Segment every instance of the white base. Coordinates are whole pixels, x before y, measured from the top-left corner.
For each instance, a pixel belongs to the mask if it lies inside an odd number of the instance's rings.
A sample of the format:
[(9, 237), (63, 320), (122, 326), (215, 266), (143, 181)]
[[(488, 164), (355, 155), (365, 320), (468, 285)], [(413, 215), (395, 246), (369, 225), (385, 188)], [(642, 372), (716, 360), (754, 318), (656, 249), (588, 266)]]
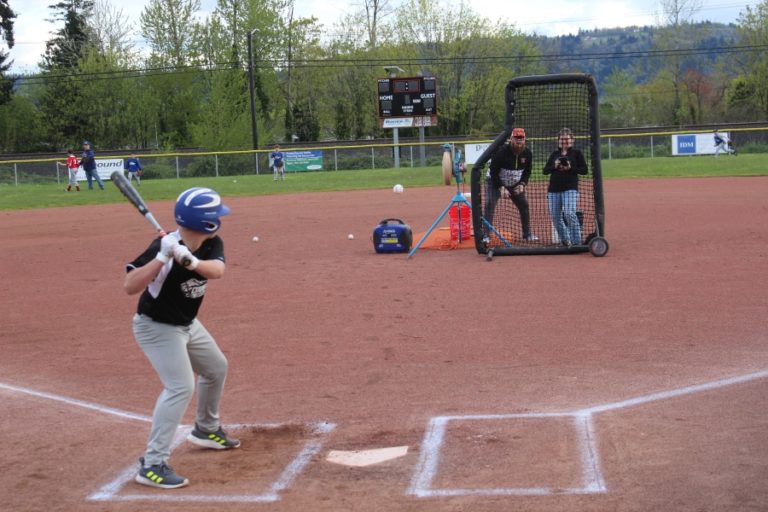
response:
[(333, 463), (350, 466), (361, 467), (369, 466), (397, 458), (401, 457), (407, 454), (408, 446), (393, 447), (365, 450), (346, 451), (332, 450), (327, 455), (326, 460)]

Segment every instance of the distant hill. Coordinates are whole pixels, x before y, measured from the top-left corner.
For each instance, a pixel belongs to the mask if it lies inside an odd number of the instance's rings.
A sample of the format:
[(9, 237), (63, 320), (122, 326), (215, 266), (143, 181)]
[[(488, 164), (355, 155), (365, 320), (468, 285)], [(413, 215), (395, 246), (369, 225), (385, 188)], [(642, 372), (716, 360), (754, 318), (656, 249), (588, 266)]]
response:
[[(576, 34), (552, 37), (535, 35), (531, 37), (539, 46), (551, 73), (568, 72), (586, 72), (594, 75), (599, 84), (603, 83), (615, 69), (625, 70), (634, 75), (638, 83), (644, 82), (655, 76), (665, 57), (648, 56), (659, 48), (655, 46), (665, 29), (649, 26), (586, 30), (581, 30)], [(699, 67), (714, 64), (722, 55), (720, 48), (738, 45), (737, 25), (733, 24), (703, 22), (686, 26), (684, 30), (676, 32), (676, 48), (686, 49), (693, 48), (703, 51), (694, 57), (686, 57), (689, 65)], [(584, 58), (594, 54), (596, 58)]]

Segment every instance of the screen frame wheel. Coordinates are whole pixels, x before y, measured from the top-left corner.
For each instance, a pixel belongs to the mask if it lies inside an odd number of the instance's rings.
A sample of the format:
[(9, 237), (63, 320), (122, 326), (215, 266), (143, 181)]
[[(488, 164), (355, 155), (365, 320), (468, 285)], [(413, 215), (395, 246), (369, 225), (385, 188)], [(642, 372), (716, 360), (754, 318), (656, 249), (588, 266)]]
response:
[(609, 245), (606, 239), (602, 237), (596, 236), (590, 240), (589, 245), (589, 250), (592, 255), (596, 257), (603, 257), (607, 253), (609, 249)]

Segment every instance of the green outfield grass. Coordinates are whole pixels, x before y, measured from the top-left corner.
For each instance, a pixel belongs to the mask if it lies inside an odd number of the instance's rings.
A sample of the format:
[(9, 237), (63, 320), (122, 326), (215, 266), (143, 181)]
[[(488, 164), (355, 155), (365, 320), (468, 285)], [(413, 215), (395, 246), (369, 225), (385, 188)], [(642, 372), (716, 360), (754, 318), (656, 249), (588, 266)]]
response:
[(691, 177), (756, 176), (768, 175), (768, 166), (766, 162), (768, 155), (751, 153), (735, 156), (722, 155), (716, 158), (712, 156), (702, 156), (641, 158), (606, 160), (602, 161), (603, 174), (606, 179), (621, 178), (646, 178)]
[[(442, 173), (438, 167), (372, 170), (289, 173), (286, 181), (274, 182), (271, 175), (248, 175), (232, 177), (206, 178), (202, 177), (158, 180), (144, 180), (139, 190), (146, 201), (173, 199), (183, 190), (192, 186), (210, 186), (225, 196), (251, 196), (279, 194), (391, 188), (395, 183), (401, 183), (406, 189), (418, 187), (438, 186), (442, 184)], [(691, 177), (756, 176), (768, 176), (768, 167), (765, 154), (744, 154), (736, 157), (730, 156), (663, 157), (655, 158), (602, 160), (603, 177), (608, 179)], [(62, 185), (41, 184), (21, 185), (0, 185), (0, 210), (11, 210), (79, 205), (102, 204), (123, 201), (122, 196), (111, 183), (105, 182), (106, 190), (86, 190), (85, 183), (81, 183), (82, 192), (65, 192)]]

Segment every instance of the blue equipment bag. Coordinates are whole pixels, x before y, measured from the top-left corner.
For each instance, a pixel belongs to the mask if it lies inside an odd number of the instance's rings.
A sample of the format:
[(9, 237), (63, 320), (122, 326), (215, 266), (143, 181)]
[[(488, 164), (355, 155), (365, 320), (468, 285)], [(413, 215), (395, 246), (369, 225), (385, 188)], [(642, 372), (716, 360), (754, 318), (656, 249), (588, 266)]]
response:
[(374, 248), (377, 253), (401, 253), (410, 251), (413, 240), (412, 229), (400, 219), (392, 218), (382, 220), (374, 230), (373, 235), (373, 240)]

